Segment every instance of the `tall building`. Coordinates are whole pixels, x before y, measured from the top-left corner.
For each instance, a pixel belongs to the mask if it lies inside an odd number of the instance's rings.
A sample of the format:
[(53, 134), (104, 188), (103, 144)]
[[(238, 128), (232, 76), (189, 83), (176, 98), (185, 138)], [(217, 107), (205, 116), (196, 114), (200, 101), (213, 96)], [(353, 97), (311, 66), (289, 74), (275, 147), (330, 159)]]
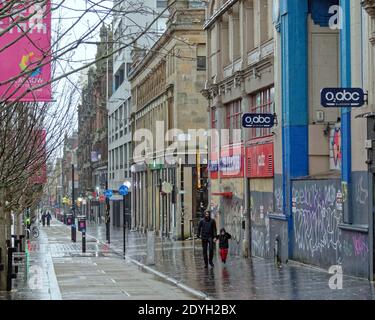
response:
[(249, 239), (253, 239), (250, 250), (254, 256), (267, 257), (270, 253), (267, 237), (268, 227), (268, 213), (273, 213), (274, 153), (275, 136), (271, 129), (242, 129), (242, 113), (274, 113), (275, 90), (274, 83), (274, 57), (275, 53), (274, 30), (272, 23), (272, 0), (246, 0), (244, 1), (210, 1), (207, 6), (205, 28), (207, 35), (207, 52), (208, 60), (206, 88), (203, 92), (209, 101), (209, 128), (219, 131), (217, 135), (212, 134), (209, 153), (210, 185), (209, 192), (211, 209), (219, 225), (226, 228), (233, 238), (231, 249), (232, 254), (248, 254), (249, 246)]
[(132, 179), (132, 228), (140, 231), (153, 230), (160, 236), (166, 236), (172, 239), (184, 239), (193, 235), (192, 222), (197, 219), (200, 202), (205, 202), (204, 190), (207, 176), (207, 152), (203, 143), (199, 146), (197, 137), (191, 130), (199, 130), (203, 137), (207, 129), (207, 104), (200, 91), (204, 89), (206, 66), (206, 36), (202, 27), (204, 20), (204, 2), (182, 0), (171, 4), (169, 18), (166, 31), (150, 50), (140, 50), (135, 47), (133, 53), (134, 59), (129, 78), (131, 83), (133, 151), (131, 171)]
[[(374, 273), (373, 255), (374, 231), (373, 224), (375, 155), (373, 151), (375, 138), (374, 87), (374, 30), (375, 1), (327, 0), (290, 0), (280, 1), (247, 0), (243, 1), (208, 1), (206, 22), (208, 59), (207, 84), (203, 92), (209, 101), (210, 127), (220, 129), (220, 135), (211, 139), (209, 154), (210, 180), (210, 204), (220, 225), (225, 227), (234, 237), (232, 254), (249, 253), (254, 256), (276, 259), (282, 262), (293, 260), (325, 268), (340, 264), (344, 273), (373, 279)], [(359, 108), (329, 107), (322, 107), (321, 97), (323, 88), (353, 88), (362, 88), (367, 94), (367, 103)], [(241, 121), (243, 113), (261, 113), (274, 114), (275, 124), (272, 129), (243, 129)]]
[[(111, 201), (111, 220), (114, 226), (122, 226), (122, 197), (117, 194), (118, 188), (126, 182), (130, 184), (131, 180), (130, 167), (129, 163), (132, 156), (132, 138), (130, 118), (131, 118), (131, 92), (129, 78), (130, 69), (133, 61), (131, 53), (134, 47), (144, 50), (150, 49), (155, 42), (165, 30), (166, 13), (157, 19), (158, 15), (166, 8), (166, 1), (152, 0), (146, 0), (137, 4), (124, 1), (114, 1), (114, 19), (113, 17), (114, 43), (113, 50), (117, 51), (113, 57), (113, 93), (109, 98), (107, 105), (108, 111), (108, 178), (109, 188), (115, 191)], [(130, 215), (130, 193), (126, 199), (126, 204), (127, 214)], [(151, 22), (156, 18), (156, 22), (150, 26)], [(134, 42), (132, 40), (136, 38), (139, 38)], [(124, 49), (118, 50), (126, 45)]]
[[(75, 194), (78, 195), (79, 180), (79, 176), (77, 170), (77, 160), (78, 138), (78, 132), (73, 132), (71, 136), (66, 135), (64, 141), (63, 153), (62, 164), (62, 186), (64, 197), (67, 197), (71, 199), (72, 191), (72, 187), (74, 187)], [(65, 214), (69, 213), (70, 208), (67, 205), (64, 209)], [(73, 177), (72, 169), (72, 165), (74, 165), (75, 171)]]
[[(103, 193), (106, 187), (108, 180), (108, 133), (107, 110), (106, 103), (109, 97), (112, 93), (112, 88), (113, 68), (112, 57), (98, 61), (95, 66), (88, 70), (87, 75), (83, 75), (83, 83), (81, 103), (78, 108), (78, 134), (79, 138), (77, 156), (78, 154), (78, 167), (80, 183), (80, 188), (78, 196), (84, 197), (87, 205), (82, 208), (90, 217), (90, 219), (102, 222), (99, 218), (105, 216), (100, 212), (104, 212), (104, 203), (100, 203), (98, 200), (99, 193)], [(110, 28), (103, 25), (100, 30), (100, 39), (97, 45), (97, 49), (96, 58), (99, 59), (112, 51), (112, 32)]]

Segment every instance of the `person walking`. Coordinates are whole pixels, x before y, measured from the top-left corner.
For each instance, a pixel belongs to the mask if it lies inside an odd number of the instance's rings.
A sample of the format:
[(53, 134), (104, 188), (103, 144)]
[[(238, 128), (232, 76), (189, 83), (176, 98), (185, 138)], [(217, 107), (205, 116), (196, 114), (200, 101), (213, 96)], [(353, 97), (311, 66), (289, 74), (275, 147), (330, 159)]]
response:
[(42, 218), (42, 225), (45, 226), (46, 220), (46, 216), (47, 216), (45, 212), (43, 212), (42, 216), (41, 220)]
[[(197, 237), (202, 239), (202, 243), (203, 255), (205, 266), (205, 268), (208, 268), (208, 262), (212, 268), (214, 266), (213, 262), (214, 244), (214, 238), (216, 238), (217, 232), (215, 219), (211, 219), (210, 211), (206, 211), (204, 219), (199, 222), (198, 229), (198, 233)], [(209, 250), (209, 256), (207, 256), (207, 250)]]
[(50, 226), (50, 222), (52, 218), (52, 216), (50, 212), (48, 211), (47, 215), (46, 216), (47, 222), (47, 226)]
[(224, 264), (226, 263), (229, 246), (229, 241), (227, 240), (231, 239), (231, 235), (230, 234), (226, 232), (225, 228), (220, 229), (220, 233), (217, 238), (219, 241), (219, 248), (221, 259)]

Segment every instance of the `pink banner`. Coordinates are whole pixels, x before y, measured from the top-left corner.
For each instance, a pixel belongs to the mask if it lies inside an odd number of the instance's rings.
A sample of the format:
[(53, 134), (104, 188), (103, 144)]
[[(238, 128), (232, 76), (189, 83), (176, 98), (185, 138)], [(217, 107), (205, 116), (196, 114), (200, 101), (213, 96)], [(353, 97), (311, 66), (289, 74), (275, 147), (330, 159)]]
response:
[[(13, 4), (11, 8), (6, 11), (8, 16), (0, 20), (0, 101), (44, 102), (51, 100), (51, 84), (48, 84), (51, 78), (51, 66), (50, 62), (51, 56), (51, 1), (47, 0), (40, 3), (30, 0), (26, 0), (21, 4)], [(2, 0), (0, 3), (0, 10), (8, 4), (9, 0)], [(0, 12), (4, 15), (3, 11)]]

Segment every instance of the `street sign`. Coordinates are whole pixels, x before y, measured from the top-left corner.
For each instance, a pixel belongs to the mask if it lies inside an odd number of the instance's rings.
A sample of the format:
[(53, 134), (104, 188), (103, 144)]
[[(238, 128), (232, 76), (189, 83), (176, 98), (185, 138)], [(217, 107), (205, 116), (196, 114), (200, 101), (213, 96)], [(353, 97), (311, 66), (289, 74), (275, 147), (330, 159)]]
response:
[(362, 107), (365, 103), (365, 93), (363, 89), (359, 88), (325, 88), (321, 90), (321, 105), (324, 107)]
[(107, 198), (111, 198), (113, 194), (113, 191), (111, 190), (107, 190), (105, 191), (105, 195)]
[(274, 120), (275, 122), (274, 116), (273, 114), (257, 113), (245, 113), (242, 117), (242, 126), (245, 128), (272, 128), (274, 125)]
[(123, 196), (126, 196), (129, 192), (129, 190), (127, 186), (125, 185), (121, 185), (119, 188), (119, 194)]

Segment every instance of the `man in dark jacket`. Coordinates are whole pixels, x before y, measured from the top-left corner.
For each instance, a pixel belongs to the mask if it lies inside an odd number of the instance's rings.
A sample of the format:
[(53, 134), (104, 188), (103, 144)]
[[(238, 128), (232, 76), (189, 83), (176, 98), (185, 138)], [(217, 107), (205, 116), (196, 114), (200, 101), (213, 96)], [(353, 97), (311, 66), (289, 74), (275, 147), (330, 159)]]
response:
[[(213, 245), (214, 245), (213, 241), (217, 234), (216, 223), (214, 219), (211, 219), (210, 215), (210, 211), (206, 211), (204, 219), (201, 220), (198, 227), (198, 238), (201, 238), (202, 241), (203, 255), (204, 260), (206, 269), (208, 266), (208, 261), (211, 266), (211, 267), (215, 267), (212, 261), (213, 259)], [(209, 249), (209, 259), (207, 256), (207, 249)]]

